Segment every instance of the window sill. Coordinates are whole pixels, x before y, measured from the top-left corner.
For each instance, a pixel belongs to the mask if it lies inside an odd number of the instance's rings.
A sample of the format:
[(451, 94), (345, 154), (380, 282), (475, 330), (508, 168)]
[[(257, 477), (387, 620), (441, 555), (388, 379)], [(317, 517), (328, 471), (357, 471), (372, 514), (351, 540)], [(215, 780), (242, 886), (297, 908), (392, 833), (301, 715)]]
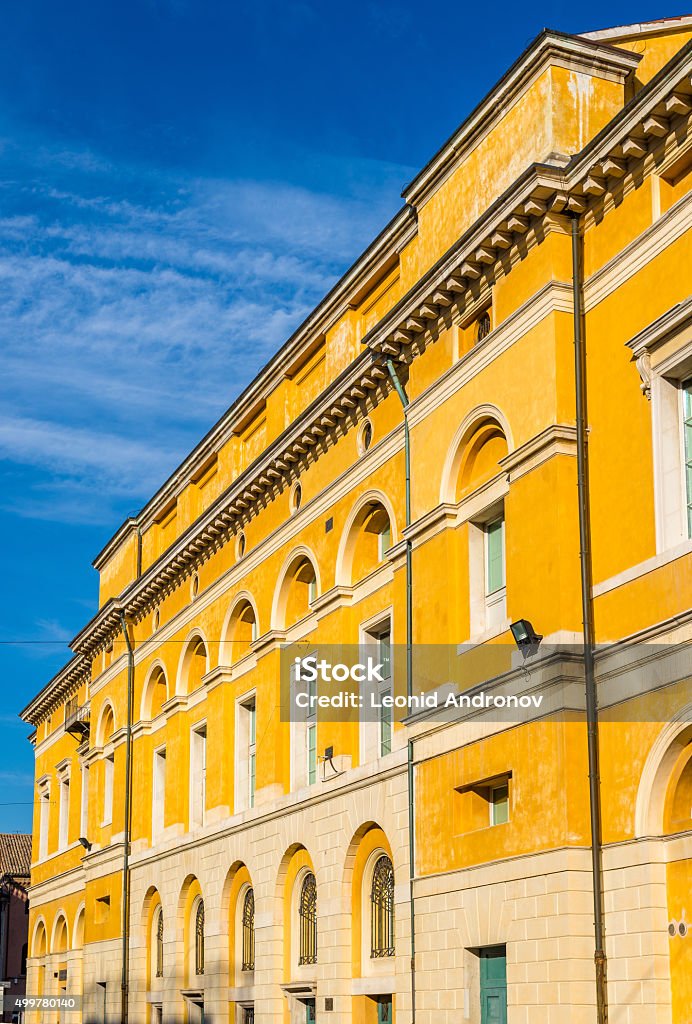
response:
[[(398, 989), (395, 975), (378, 975), (377, 976), (354, 978), (352, 981), (352, 993), (354, 996), (361, 995), (380, 995), (393, 993)], [(385, 958), (389, 960), (393, 958)]]

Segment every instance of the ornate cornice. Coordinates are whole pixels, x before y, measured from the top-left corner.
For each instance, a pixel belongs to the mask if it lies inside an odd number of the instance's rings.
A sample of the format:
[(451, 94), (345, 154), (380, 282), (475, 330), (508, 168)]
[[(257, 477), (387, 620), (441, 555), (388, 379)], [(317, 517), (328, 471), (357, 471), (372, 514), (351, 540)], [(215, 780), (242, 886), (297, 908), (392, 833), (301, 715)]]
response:
[(72, 659), (47, 683), (39, 693), (23, 710), (19, 715), (23, 720), (37, 726), (58, 704), (63, 703), (71, 696), (79, 690), (82, 685), (89, 682), (91, 673), (91, 664), (89, 660), (79, 655)]
[(509, 107), (516, 102), (536, 78), (550, 66), (567, 67), (582, 73), (623, 83), (628, 74), (636, 68), (642, 55), (588, 39), (544, 29), (529, 45), (498, 82), (426, 165), (404, 189), (402, 195), (407, 202), (419, 209), (466, 157), (506, 114)]
[(207, 460), (211, 458), (266, 400), (279, 378), (290, 373), (291, 367), (304, 358), (324, 336), (333, 324), (350, 308), (370, 282), (386, 272), (393, 259), (418, 231), (415, 212), (409, 207), (403, 207), (272, 358), (264, 366), (257, 376), (164, 484), (141, 510), (137, 517), (128, 519), (95, 558), (93, 564), (98, 569), (129, 532), (137, 527), (144, 530), (196, 475)]
[(670, 137), (687, 136), (692, 105), (692, 42), (685, 45), (667, 65), (627, 104), (621, 113), (564, 167), (534, 163), (479, 219), (363, 339), (364, 345), (405, 364), (421, 353), (430, 342), (434, 342), (452, 310), (463, 312), (483, 287), (489, 287), (498, 274), (505, 274), (551, 231), (568, 229), (567, 215), (581, 215), (640, 173), (646, 157)]
[(391, 387), (387, 373), (378, 354), (367, 350), (362, 353), (236, 480), (184, 534), (117, 599), (111, 599), (69, 644), (76, 653), (92, 656), (103, 648), (120, 630), (120, 612), (136, 621), (145, 615), (160, 599), (173, 591), (198, 567), (241, 530), (246, 523), (284, 490), (309, 466), (387, 395)]

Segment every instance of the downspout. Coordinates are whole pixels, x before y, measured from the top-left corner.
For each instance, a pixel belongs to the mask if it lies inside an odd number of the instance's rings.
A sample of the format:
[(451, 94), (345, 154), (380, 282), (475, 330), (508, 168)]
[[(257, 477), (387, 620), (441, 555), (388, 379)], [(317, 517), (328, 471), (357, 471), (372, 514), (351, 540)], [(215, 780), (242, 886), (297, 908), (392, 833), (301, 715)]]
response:
[(126, 733), (126, 763), (123, 866), (122, 891), (122, 956), (121, 979), (121, 1024), (127, 1024), (128, 1018), (129, 988), (129, 929), (130, 907), (130, 869), (129, 865), (131, 834), (132, 772), (131, 760), (132, 754), (132, 715), (134, 680), (134, 653), (125, 616), (121, 609), (120, 614), (121, 627), (127, 647), (127, 710)]
[(594, 665), (594, 622), (593, 618), (588, 443), (586, 384), (586, 358), (583, 323), (581, 244), (578, 215), (572, 215), (571, 226), (573, 285), (573, 305), (577, 439), (577, 468), (581, 586), (588, 755), (592, 877), (594, 924), (594, 951), (597, 1015), (598, 1024), (607, 1024), (608, 1010), (603, 915), (602, 858), (602, 827), (599, 758), (599, 736), (598, 705)]
[[(415, 865), (414, 769), (413, 756), (413, 742), (409, 739), (407, 746), (408, 821), (409, 841), (409, 894), (410, 916), (410, 962), (411, 984), (411, 1022), (415, 1024), (416, 1016), (416, 945), (414, 891)], [(399, 379), (392, 361), (389, 357), (385, 362), (393, 386), (402, 404), (404, 417), (405, 497), (405, 528), (411, 527), (411, 476), (410, 435), (408, 419), (408, 410), (409, 400)], [(406, 681), (409, 706), (413, 690), (413, 602), (412, 579), (412, 542), (409, 535), (405, 539), (406, 563)]]

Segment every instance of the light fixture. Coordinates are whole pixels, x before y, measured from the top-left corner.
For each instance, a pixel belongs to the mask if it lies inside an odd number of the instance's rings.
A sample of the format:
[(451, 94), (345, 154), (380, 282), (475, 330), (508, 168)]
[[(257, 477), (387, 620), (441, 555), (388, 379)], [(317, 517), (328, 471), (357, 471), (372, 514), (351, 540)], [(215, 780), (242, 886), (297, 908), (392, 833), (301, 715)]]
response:
[(535, 654), (539, 644), (544, 636), (536, 633), (530, 621), (525, 619), (521, 619), (510, 624), (510, 629), (516, 644), (524, 659)]
[(78, 840), (79, 842), (87, 852), (91, 851), (92, 845), (86, 837), (80, 836)]

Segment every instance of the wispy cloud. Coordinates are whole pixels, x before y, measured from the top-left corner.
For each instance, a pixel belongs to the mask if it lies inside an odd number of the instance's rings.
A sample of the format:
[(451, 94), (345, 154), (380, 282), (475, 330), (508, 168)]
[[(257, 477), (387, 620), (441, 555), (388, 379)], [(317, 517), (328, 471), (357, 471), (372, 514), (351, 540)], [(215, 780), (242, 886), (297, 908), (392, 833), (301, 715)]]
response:
[(93, 153), (43, 147), (31, 158), (14, 145), (11, 162), (16, 173), (5, 181), (0, 216), (0, 337), (2, 341), (0, 456), (7, 465), (34, 469), (31, 486), (4, 492), (2, 507), (22, 516), (82, 522), (109, 521), (124, 504), (129, 508), (145, 499), (304, 317), (398, 205), (397, 185), (410, 170), (367, 161), (338, 169), (340, 194), (304, 189), (284, 182), (177, 178), (115, 165)]

